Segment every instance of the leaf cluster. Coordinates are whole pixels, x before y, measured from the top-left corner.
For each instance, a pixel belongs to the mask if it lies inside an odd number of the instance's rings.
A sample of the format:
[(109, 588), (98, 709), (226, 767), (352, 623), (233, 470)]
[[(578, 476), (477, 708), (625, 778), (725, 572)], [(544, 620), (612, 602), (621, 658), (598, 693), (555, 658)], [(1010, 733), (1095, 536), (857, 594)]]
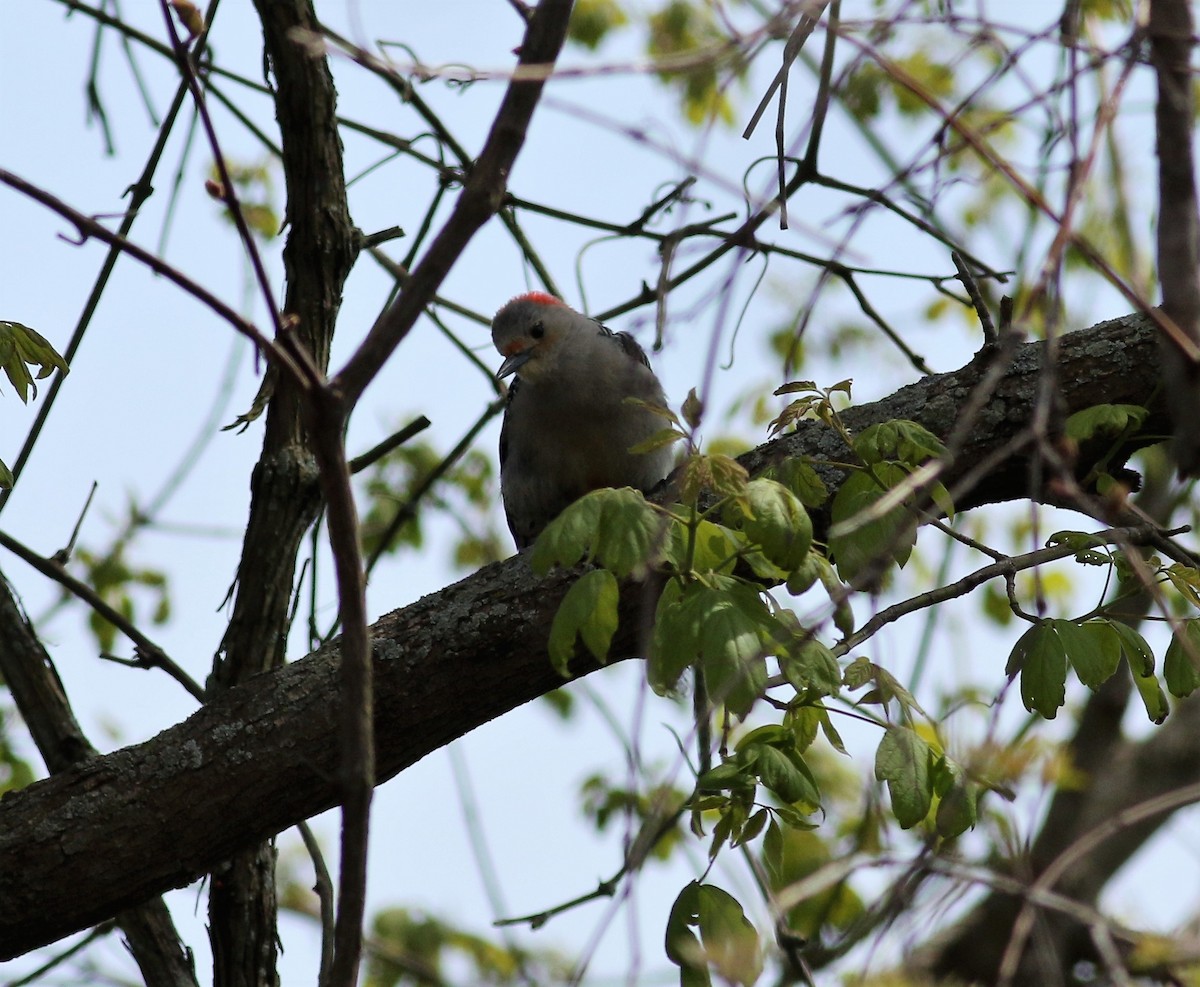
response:
[[(927, 822), (941, 838), (954, 838), (976, 822), (979, 784), (945, 754), (934, 733), (928, 739), (911, 724), (921, 713), (914, 698), (885, 670), (862, 658), (842, 667), (834, 651), (763, 588), (781, 584), (797, 595), (819, 585), (828, 596), (835, 626), (846, 635), (854, 629), (846, 580), (867, 569), (904, 564), (915, 540), (912, 477), (925, 463), (944, 454), (942, 443), (916, 423), (897, 420), (846, 437), (855, 461), (829, 509), (843, 531), (825, 547), (815, 543), (810, 511), (827, 505), (829, 492), (814, 462), (799, 459), (781, 462), (753, 480), (731, 457), (693, 451), (676, 473), (678, 502), (658, 505), (631, 488), (596, 490), (579, 499), (546, 527), (529, 559), (535, 571), (589, 564), (567, 593), (554, 619), (549, 648), (555, 667), (566, 676), (579, 646), (603, 663), (617, 627), (620, 580), (655, 578), (660, 586), (646, 661), (648, 682), (658, 694), (675, 694), (687, 670), (694, 669), (713, 707), (725, 711), (726, 737), (733, 721), (744, 721), (773, 686), (791, 688), (778, 721), (747, 730), (717, 764), (700, 774), (688, 806), (697, 836), (711, 823), (709, 855), (770, 836), (777, 876), (796, 871), (783, 860), (793, 834), (809, 832), (823, 808), (821, 782), (806, 756), (819, 735), (836, 751), (846, 752), (827, 705), (848, 690), (866, 689), (858, 704), (899, 711), (899, 722), (884, 721), (875, 774), (889, 789), (895, 819), (905, 829)], [(757, 944), (738, 922), (741, 907), (720, 890), (695, 883), (677, 900), (668, 947), (685, 983), (706, 983), (713, 972), (730, 982), (756, 975)], [(849, 390), (849, 381), (823, 391), (803, 381), (784, 392), (803, 394), (774, 424), (775, 431), (807, 415), (841, 428), (831, 398)], [(614, 811), (641, 812), (634, 793), (595, 789), (598, 825)], [(691, 425), (672, 417), (662, 441), (690, 440)], [(847, 888), (840, 915), (853, 914), (858, 899)], [(949, 505), (940, 488), (934, 498)], [(770, 679), (773, 661), (780, 678)]]
[[(36, 398), (37, 390), (36, 381), (46, 378), (56, 371), (64, 375), (70, 371), (64, 359), (45, 338), (32, 328), (17, 322), (0, 320), (0, 367), (23, 404), (27, 403), (31, 393)], [(0, 488), (11, 488), (14, 482), (13, 474), (4, 463), (0, 461)], [(37, 368), (35, 373), (30, 373), (30, 368)]]

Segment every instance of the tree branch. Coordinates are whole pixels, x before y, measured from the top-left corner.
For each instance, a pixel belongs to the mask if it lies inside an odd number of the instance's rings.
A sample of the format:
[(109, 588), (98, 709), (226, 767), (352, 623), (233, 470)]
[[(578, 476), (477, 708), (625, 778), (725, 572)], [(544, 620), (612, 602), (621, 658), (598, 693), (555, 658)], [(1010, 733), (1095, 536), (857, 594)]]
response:
[[(0, 676), (10, 691), (50, 772), (57, 774), (98, 756), (75, 719), (53, 664), (4, 578), (0, 573)], [(167, 987), (197, 987), (190, 951), (183, 946), (164, 901), (158, 897), (151, 897), (115, 914), (117, 923), (146, 982)]]
[(1200, 371), (1195, 358), (1196, 344), (1200, 344), (1200, 234), (1192, 139), (1194, 104), (1190, 63), (1193, 40), (1193, 21), (1189, 0), (1152, 0), (1148, 30), (1158, 85), (1156, 112), (1159, 199), (1157, 245), (1158, 273), (1162, 288), (1163, 312), (1193, 345), (1191, 353), (1164, 332), (1161, 344), (1165, 386), (1175, 422), (1174, 454), (1181, 476), (1200, 473), (1200, 400), (1196, 384)]
[[(229, 855), (335, 804), (340, 799), (337, 706), (328, 699), (338, 691), (339, 641), (291, 665), (251, 679), (215, 697), (210, 705), (144, 744), (121, 750), (7, 796), (0, 803), (0, 959), (9, 958), (86, 926), (169, 888), (184, 885)], [(551, 620), (578, 572), (558, 572), (536, 579), (521, 556), (496, 564), (377, 621), (372, 628), (378, 782), (384, 780), (477, 726), (561, 685), (546, 652)], [(1105, 401), (1152, 406), (1143, 445), (1153, 441), (1167, 420), (1163, 408), (1152, 401), (1159, 377), (1155, 327), (1148, 318), (1133, 316), (1065, 336), (1058, 343), (1064, 406), (1068, 413)], [(944, 480), (949, 486), (1029, 425), (1045, 343), (1022, 345)], [(957, 372), (923, 379), (878, 402), (851, 409), (841, 417), (855, 431), (872, 422), (908, 417), (945, 437), (989, 367), (977, 359)], [(806, 421), (800, 428), (741, 457), (752, 473), (784, 457), (804, 454), (833, 461), (846, 454), (832, 428)], [(1015, 458), (996, 462), (959, 506), (1029, 497), (1025, 463)], [(622, 591), (620, 625), (612, 644), (611, 662), (636, 655), (645, 594), (633, 584)], [(1170, 752), (1158, 751), (1154, 771), (1137, 762), (1141, 799), (1148, 788), (1200, 772), (1195, 757), (1171, 772), (1162, 767)], [(586, 660), (574, 668), (579, 676), (596, 670)]]
[[(533, 78), (516, 76), (510, 84), (478, 160), (471, 167), (452, 214), (416, 267), (396, 302), (382, 314), (342, 371), (333, 379), (333, 385), (342, 390), (350, 408), (408, 332), (471, 238), (499, 209), (504, 200), (508, 175), (525, 138), (525, 134), (545, 83), (545, 74), (538, 73)], [(533, 13), (520, 53), (517, 71), (526, 66), (552, 67), (565, 39), (572, 3), (568, 0), (541, 0)]]
[[(313, 56), (293, 35), (316, 28), (316, 17), (310, 0), (255, 1), (262, 27), (264, 52), (271, 70), (287, 194), (288, 237), (282, 253), (287, 283), (285, 333), (274, 342), (322, 386), (344, 285), (357, 253), (358, 235), (349, 215), (336, 113), (336, 95), (327, 59)], [(251, 477), (251, 505), (240, 558), (232, 614), (218, 650), (210, 680), (211, 693), (234, 685), (283, 663), (297, 551), (320, 508), (319, 472), (304, 429), (305, 396), (297, 379), (270, 371), (263, 387), (275, 386), (266, 417), (262, 451)], [(218, 870), (209, 888), (209, 923), (216, 987), (258, 987), (275, 983), (277, 924), (273, 846), (246, 844), (233, 859), (214, 858)], [(342, 695), (334, 683), (328, 696)], [(325, 395), (312, 393), (313, 402)]]

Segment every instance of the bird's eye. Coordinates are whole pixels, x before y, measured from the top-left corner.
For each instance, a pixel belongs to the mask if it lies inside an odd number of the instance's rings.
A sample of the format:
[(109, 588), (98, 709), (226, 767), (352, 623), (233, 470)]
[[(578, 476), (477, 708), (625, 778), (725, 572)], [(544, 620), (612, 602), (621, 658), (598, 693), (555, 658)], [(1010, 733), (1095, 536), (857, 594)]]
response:
[(544, 335), (545, 331), (543, 323), (538, 322), (533, 325), (530, 330), (530, 335), (535, 339), (541, 339)]

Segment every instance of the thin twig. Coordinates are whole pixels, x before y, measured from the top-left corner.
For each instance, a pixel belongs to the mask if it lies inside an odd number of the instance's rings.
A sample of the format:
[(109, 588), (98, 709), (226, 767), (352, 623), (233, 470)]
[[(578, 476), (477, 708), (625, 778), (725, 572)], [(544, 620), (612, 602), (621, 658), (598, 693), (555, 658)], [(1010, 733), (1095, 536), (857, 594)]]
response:
[(272, 321), (276, 338), (282, 333), (283, 327), (274, 289), (267, 274), (261, 255), (241, 207), (234, 184), (211, 117), (203, 91), (187, 46), (179, 36), (168, 0), (159, 0), (178, 69), (190, 92), (208, 141), (221, 182), (220, 196), (231, 215), (263, 297), (264, 303)]
[(112, 933), (117, 927), (116, 920), (107, 920), (94, 927), (82, 938), (25, 976), (5, 983), (4, 987), (26, 987), (39, 981), (48, 973), (98, 940)]
[[(493, 917), (498, 918), (508, 911), (504, 896), (503, 889), (481, 821), (483, 817), (476, 798), (470, 774), (461, 744), (455, 743), (447, 747), (455, 789), (457, 794), (472, 853)], [(527, 969), (519, 947), (508, 926), (501, 926), (501, 935), (505, 945), (516, 963), (519, 974), (525, 983), (533, 987), (535, 982)]]
[[(376, 322), (356, 352), (332, 382), (352, 406), (378, 372), (385, 361), (407, 335), (431, 297), (477, 230), (497, 211), (507, 177), (519, 151), (543, 88), (544, 77), (526, 80), (514, 79), (510, 84), (479, 158), (467, 177), (452, 214), (415, 268), (408, 288)], [(542, 0), (531, 19), (517, 66), (552, 66), (564, 41), (571, 8), (570, 0)]]
[[(770, 102), (776, 91), (784, 85), (792, 64), (800, 54), (805, 42), (819, 22), (820, 14), (830, 0), (816, 0), (816, 3), (805, 3), (798, 20), (784, 47), (781, 66), (758, 104), (742, 134), (743, 139), (749, 139)], [(781, 118), (784, 111), (784, 101), (781, 96), (780, 107)]]
[[(152, 193), (152, 181), (186, 95), (186, 87), (180, 85), (157, 135), (156, 140), (139, 177), (129, 188), (130, 203), (116, 235), (124, 241), (136, 220), (141, 206)], [(110, 248), (66, 347), (64, 351), (65, 362), (70, 366), (80, 345), (122, 250), (118, 244), (111, 244)], [(33, 423), (11, 469), (15, 481), (20, 477), (54, 405), (65, 376), (61, 372), (55, 374), (45, 397), (39, 407)], [(16, 485), (0, 490), (0, 511), (4, 507)]]
[(339, 788), (342, 807), (342, 827), (338, 903), (330, 984), (334, 987), (352, 987), (357, 981), (365, 910), (370, 811), (375, 781), (373, 674), (365, 595), (366, 578), (359, 541), (359, 526), (343, 438), (347, 407), (338, 391), (328, 386), (309, 392), (310, 443), (318, 463), (330, 546), (333, 556), (340, 614), (344, 624), (339, 680), (341, 690)]
[(399, 508), (380, 538), (367, 563), (367, 573), (371, 573), (382, 556), (387, 550), (400, 528), (414, 517), (421, 501), (429, 491), (462, 456), (470, 447), (476, 437), (493, 417), (503, 410), (505, 399), (501, 398), (490, 404), (454, 447), (423, 479)]
[(1033, 924), (1037, 896), (1049, 893), (1072, 865), (1109, 839), (1134, 825), (1200, 801), (1200, 783), (1193, 783), (1144, 801), (1121, 811), (1098, 824), (1074, 842), (1054, 859), (1037, 877), (1028, 888), (1001, 963), (997, 982), (1000, 986), (1011, 984)]
[[(931, 607), (962, 596), (992, 579), (1010, 575), (1020, 571), (1079, 554), (1078, 546), (1060, 544), (997, 561), (982, 567), (952, 583), (922, 593), (886, 608), (876, 614), (833, 649), (835, 654), (846, 654), (873, 636), (885, 626), (912, 612)], [(1099, 541), (1111, 544), (1147, 544), (1162, 533), (1156, 525), (1144, 525), (1133, 528), (1115, 528), (1099, 532), (1092, 536)]]
[(362, 471), (430, 426), (431, 422), (426, 416), (421, 415), (366, 452), (349, 460), (350, 473), (355, 474)]
[(997, 337), (996, 329), (989, 310), (978, 284), (960, 253), (956, 250), (951, 252), (951, 257), (957, 271), (959, 280), (967, 291), (979, 319), (984, 340), (984, 347), (990, 347), (996, 344)]
[(334, 952), (334, 932), (335, 916), (333, 884), (318, 840), (307, 822), (302, 820), (297, 827), (314, 868), (314, 882), (313, 889), (318, 898), (321, 933), (321, 949), (318, 978), (318, 987), (330, 987)]
[(301, 386), (307, 386), (309, 380), (292, 357), (260, 332), (256, 327), (206, 288), (150, 252), (129, 241), (120, 233), (113, 233), (96, 220), (79, 212), (45, 190), (0, 167), (0, 182), (20, 192), (50, 209), (69, 221), (77, 229), (81, 243), (89, 238), (95, 238), (115, 248), (117, 252), (126, 254), (172, 282), (206, 306), (254, 343), (258, 349), (293, 374)]
[[(850, 41), (874, 58), (887, 74), (921, 100), (977, 154), (979, 158), (1010, 184), (1023, 200), (1058, 226), (1066, 226), (1065, 221), (1036, 189), (1018, 173), (1012, 162), (1000, 155), (961, 115), (949, 113), (937, 97), (909, 72), (893, 60), (889, 59), (860, 39), (847, 35)], [(1153, 321), (1158, 329), (1193, 363), (1200, 363), (1200, 344), (1194, 343), (1173, 320), (1122, 277), (1085, 234), (1076, 230), (1071, 233), (1070, 242), (1080, 253), (1126, 301)]]
[(71, 575), (56, 561), (43, 557), (6, 533), (0, 530), (0, 544), (39, 572), (56, 582), (87, 604), (98, 614), (118, 629), (136, 645), (139, 656), (133, 667), (161, 668), (182, 685), (191, 694), (200, 701), (204, 701), (204, 690), (156, 644), (143, 634), (134, 624), (97, 594), (91, 587)]
[(85, 518), (98, 486), (97, 482), (93, 481), (87, 497), (68, 541), (67, 545), (55, 552), (51, 557), (52, 561), (61, 565), (67, 564), (72, 555)]

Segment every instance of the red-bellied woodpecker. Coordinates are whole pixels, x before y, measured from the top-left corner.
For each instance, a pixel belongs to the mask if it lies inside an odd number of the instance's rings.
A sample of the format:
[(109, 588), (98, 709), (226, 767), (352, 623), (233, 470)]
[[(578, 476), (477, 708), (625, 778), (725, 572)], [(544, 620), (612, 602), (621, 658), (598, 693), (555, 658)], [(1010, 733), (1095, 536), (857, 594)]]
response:
[(629, 334), (613, 332), (550, 295), (536, 291), (514, 298), (499, 310), (492, 322), (493, 341), (504, 360), (496, 376), (519, 375), (510, 387), (500, 438), (501, 489), (508, 523), (518, 549), (526, 547), (569, 504), (594, 488), (630, 486), (648, 492), (668, 474), (674, 460), (670, 446), (633, 454), (629, 449), (669, 425), (648, 408), (624, 400), (630, 397), (665, 407), (665, 394), (642, 349)]

